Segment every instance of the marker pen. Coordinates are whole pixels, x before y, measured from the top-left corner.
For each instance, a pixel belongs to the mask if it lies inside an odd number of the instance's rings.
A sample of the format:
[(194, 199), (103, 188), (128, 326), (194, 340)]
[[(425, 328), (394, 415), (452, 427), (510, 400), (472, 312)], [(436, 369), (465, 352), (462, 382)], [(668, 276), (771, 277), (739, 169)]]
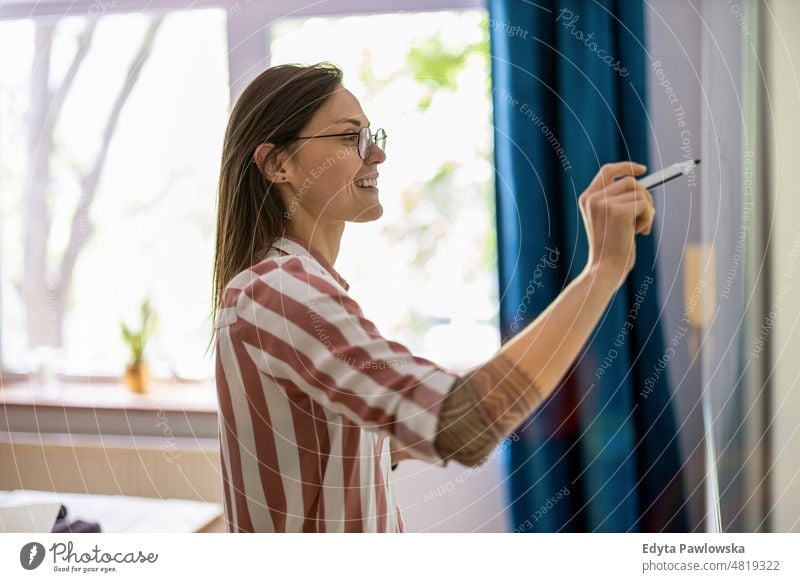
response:
[(649, 190), (663, 184), (680, 176), (689, 174), (700, 162), (700, 159), (696, 159), (673, 164), (661, 170), (648, 175), (638, 180), (640, 184)]

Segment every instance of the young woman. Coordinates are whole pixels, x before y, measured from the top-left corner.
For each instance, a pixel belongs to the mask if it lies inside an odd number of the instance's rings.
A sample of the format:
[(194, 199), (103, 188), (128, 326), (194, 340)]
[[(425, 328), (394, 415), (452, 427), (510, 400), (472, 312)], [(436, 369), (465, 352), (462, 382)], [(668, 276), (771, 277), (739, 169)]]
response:
[(234, 106), (225, 135), (219, 184), (217, 240), (214, 270), (214, 315), (216, 338), (216, 378), (220, 412), (220, 438), (225, 514), (229, 532), (396, 532), (405, 530), (393, 493), (390, 472), (398, 460), (412, 458), (445, 465), (451, 460), (477, 466), (546, 399), (578, 354), (613, 295), (635, 263), (635, 233), (649, 234), (653, 217), (652, 196), (632, 178), (645, 168), (627, 161), (603, 167), (579, 199), (591, 253), (585, 269), (540, 316), (487, 362), (459, 375), (412, 353), (404, 346), (384, 338), (348, 293), (349, 284), (334, 268), (345, 223), (377, 220), (382, 214), (378, 185), (380, 165), (386, 161), (384, 131), (372, 128), (357, 99), (343, 87), (341, 70), (322, 62), (312, 66), (281, 65), (265, 70), (244, 90)]

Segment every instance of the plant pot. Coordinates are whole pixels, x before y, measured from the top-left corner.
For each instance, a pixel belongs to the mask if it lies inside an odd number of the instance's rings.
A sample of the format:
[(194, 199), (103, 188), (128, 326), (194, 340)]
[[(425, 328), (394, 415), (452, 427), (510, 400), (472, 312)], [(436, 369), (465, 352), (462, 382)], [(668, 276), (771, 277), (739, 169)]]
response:
[(124, 379), (129, 390), (138, 394), (145, 394), (149, 393), (150, 383), (150, 377), (149, 368), (147, 364), (143, 362), (138, 362), (133, 364), (129, 364), (126, 368)]

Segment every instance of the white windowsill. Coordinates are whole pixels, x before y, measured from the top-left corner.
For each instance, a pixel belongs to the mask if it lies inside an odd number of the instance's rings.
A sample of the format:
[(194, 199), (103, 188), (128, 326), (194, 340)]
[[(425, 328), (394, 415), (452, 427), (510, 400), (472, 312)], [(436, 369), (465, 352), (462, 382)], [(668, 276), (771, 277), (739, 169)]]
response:
[(107, 379), (83, 382), (77, 381), (62, 381), (56, 388), (47, 390), (34, 386), (27, 378), (10, 381), (5, 374), (0, 380), (0, 433), (22, 433), (44, 435), (68, 434), (73, 435), (117, 436), (129, 438), (156, 437), (199, 439), (218, 439), (216, 389), (208, 382), (153, 381), (151, 393), (143, 395), (130, 392), (121, 380)]
[(0, 405), (9, 406), (52, 407), (72, 409), (98, 409), (179, 412), (207, 414), (216, 414), (217, 408), (216, 393), (213, 384), (204, 382), (186, 383), (163, 381), (153, 381), (150, 393), (142, 395), (131, 392), (122, 381), (114, 382), (59, 382), (51, 388), (36, 387), (31, 381), (22, 380), (14, 382), (4, 383), (0, 386)]

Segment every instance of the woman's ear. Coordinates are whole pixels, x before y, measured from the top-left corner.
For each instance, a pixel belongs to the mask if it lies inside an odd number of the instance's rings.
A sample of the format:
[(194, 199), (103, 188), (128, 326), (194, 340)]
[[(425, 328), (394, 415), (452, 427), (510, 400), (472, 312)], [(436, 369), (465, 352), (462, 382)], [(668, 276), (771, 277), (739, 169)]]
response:
[(267, 157), (276, 145), (269, 143), (264, 143), (257, 147), (254, 154), (253, 160), (264, 177), (271, 182), (282, 182), (288, 179), (284, 165), (284, 153), (282, 152), (268, 160)]

